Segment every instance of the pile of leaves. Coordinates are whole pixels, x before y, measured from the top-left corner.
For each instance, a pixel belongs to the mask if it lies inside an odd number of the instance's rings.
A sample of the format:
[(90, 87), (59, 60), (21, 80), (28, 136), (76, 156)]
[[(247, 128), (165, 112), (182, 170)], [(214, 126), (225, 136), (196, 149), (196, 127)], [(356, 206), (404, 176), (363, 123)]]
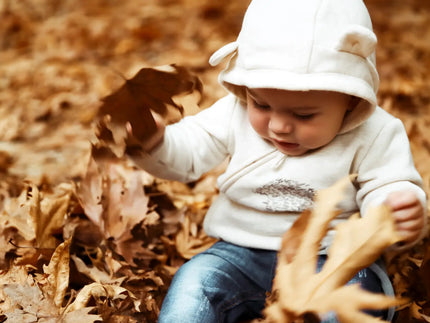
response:
[[(187, 185), (159, 180), (136, 168), (123, 157), (122, 137), (108, 136), (114, 128), (108, 122), (101, 129), (94, 126), (105, 97), (117, 91), (143, 68), (175, 63), (198, 75), (204, 85), (199, 107), (205, 108), (225, 93), (215, 81), (220, 68), (210, 68), (207, 61), (212, 52), (236, 37), (248, 1), (154, 0), (91, 0), (78, 2), (71, 0), (1, 0), (0, 6), (0, 159), (0, 321), (17, 322), (95, 322), (154, 322), (173, 274), (184, 261), (215, 242), (204, 234), (201, 223), (207, 209), (217, 194), (215, 180), (222, 167)], [(430, 143), (427, 135), (430, 122), (430, 87), (428, 66), (430, 62), (430, 4), (421, 0), (366, 0), (379, 41), (377, 57), (381, 78), (380, 103), (383, 108), (402, 119), (408, 132), (417, 168), (423, 177), (426, 191), (430, 189)], [(429, 322), (430, 249), (426, 240), (413, 249), (390, 259), (390, 273), (398, 295), (411, 299), (399, 311), (398, 322)], [(183, 108), (183, 114), (196, 113), (195, 104), (173, 101), (169, 105)], [(181, 116), (173, 114), (171, 121)]]

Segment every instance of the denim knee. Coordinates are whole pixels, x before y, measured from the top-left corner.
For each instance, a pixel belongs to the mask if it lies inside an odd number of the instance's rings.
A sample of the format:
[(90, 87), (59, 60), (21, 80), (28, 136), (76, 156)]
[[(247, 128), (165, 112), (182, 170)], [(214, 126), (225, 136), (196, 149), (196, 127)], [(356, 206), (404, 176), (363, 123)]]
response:
[[(235, 322), (237, 318), (252, 312), (258, 316), (264, 307), (267, 288), (270, 288), (276, 264), (276, 253), (268, 252), (263, 254), (258, 250), (249, 249), (225, 243), (219, 243), (209, 250), (194, 257), (180, 268), (174, 277), (168, 292), (163, 303), (159, 318), (159, 323), (172, 322), (199, 322)], [(266, 270), (259, 269), (261, 260), (265, 257), (270, 260), (265, 266)]]

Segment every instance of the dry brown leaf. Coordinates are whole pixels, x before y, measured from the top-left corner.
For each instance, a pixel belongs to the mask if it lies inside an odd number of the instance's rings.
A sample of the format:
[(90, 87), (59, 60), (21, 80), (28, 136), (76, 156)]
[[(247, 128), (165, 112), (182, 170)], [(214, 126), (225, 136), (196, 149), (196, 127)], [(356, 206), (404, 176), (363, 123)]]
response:
[(166, 115), (168, 111), (168, 106), (174, 107), (183, 114), (183, 107), (174, 100), (174, 96), (181, 96), (197, 92), (200, 94), (202, 90), (202, 85), (199, 79), (191, 74), (183, 67), (173, 65), (156, 68), (143, 68), (133, 77), (125, 82), (120, 88), (110, 95), (103, 99), (103, 104), (100, 108), (99, 113), (100, 118), (98, 138), (104, 142), (103, 146), (107, 144), (118, 157), (121, 157), (125, 148), (125, 142), (127, 135), (125, 125), (128, 121), (131, 125), (133, 130), (133, 136), (137, 139), (143, 140), (155, 132), (156, 128), (150, 109), (162, 115)]
[(99, 226), (106, 238), (112, 238), (119, 239), (125, 237), (130, 237), (130, 230), (137, 224), (144, 220), (148, 212), (148, 205), (149, 199), (145, 194), (143, 190), (142, 176), (140, 176), (141, 171), (129, 168), (117, 161), (106, 161), (102, 163), (98, 163), (91, 158), (86, 177), (78, 184), (77, 194), (85, 213), (93, 223)]
[(142, 171), (133, 168), (121, 163), (117, 160), (98, 156), (97, 160), (91, 159), (89, 165), (86, 177), (79, 184), (77, 190), (77, 196), (88, 218), (99, 227), (101, 232), (106, 239), (111, 239), (117, 253), (124, 257), (129, 264), (135, 265), (134, 258), (154, 258), (155, 254), (143, 247), (141, 240), (136, 241), (132, 234), (132, 228), (151, 226), (159, 223), (159, 215), (148, 208), (149, 198), (144, 192)]
[(77, 323), (75, 322), (84, 323), (89, 323), (100, 322), (102, 319), (101, 315), (89, 314), (89, 312), (93, 311), (95, 307), (85, 307), (75, 311), (66, 313), (66, 314), (61, 317), (61, 323)]
[[(10, 300), (12, 305), (10, 309), (4, 312), (10, 322), (37, 322), (37, 318), (43, 316), (57, 318), (60, 310), (54, 303), (52, 299), (45, 297), (37, 284), (33, 282), (31, 285), (27, 283), (23, 284), (11, 284), (3, 286), (3, 289), (5, 293)], [(34, 321), (28, 321), (31, 317)]]
[(65, 308), (65, 313), (73, 312), (86, 307), (92, 297), (96, 301), (102, 302), (101, 299), (105, 298), (113, 300), (120, 299), (124, 299), (128, 297), (134, 298), (133, 294), (132, 294), (126, 289), (122, 287), (114, 285), (95, 283), (93, 283), (85, 286), (81, 289), (73, 302)]
[[(67, 213), (70, 202), (71, 192), (71, 187), (66, 184), (57, 187), (54, 194), (42, 194), (35, 185), (28, 184), (22, 191), (19, 197), (8, 199), (4, 206), (0, 223), (0, 227), (5, 235), (12, 239), (14, 244), (22, 247), (26, 246), (28, 247), (33, 246), (37, 248), (33, 249), (20, 249), (19, 254), (28, 258), (32, 258), (31, 254), (36, 254), (44, 251), (44, 249), (55, 249), (59, 241), (52, 234), (61, 232)], [(18, 234), (10, 235), (11, 231), (4, 231), (9, 228), (15, 228)], [(10, 249), (10, 246), (4, 245), (1, 249)]]
[(34, 285), (34, 280), (32, 276), (28, 273), (31, 267), (27, 266), (17, 266), (13, 266), (8, 270), (4, 270), (0, 271), (0, 313), (4, 313), (12, 311), (16, 306), (16, 301), (8, 296), (4, 287), (9, 286), (13, 289), (15, 285), (20, 286), (25, 285), (30, 286)]
[(186, 259), (189, 259), (193, 256), (207, 249), (214, 244), (218, 240), (208, 236), (202, 231), (198, 233), (195, 223), (191, 222), (189, 216), (185, 216), (185, 218), (182, 224), (182, 229), (177, 233), (175, 243), (176, 241), (176, 248), (180, 255)]
[(4, 208), (2, 215), (3, 222), (4, 227), (13, 227), (17, 229), (20, 235), (26, 240), (30, 241), (36, 239), (37, 223), (40, 202), (39, 189), (34, 185), (27, 185), (27, 187), (23, 190), (18, 198), (10, 199), (4, 204)]
[[(73, 260), (78, 271), (83, 274), (90, 278), (95, 282), (102, 283), (108, 283), (113, 281), (112, 276), (110, 274), (103, 270), (101, 270), (94, 266), (89, 266), (80, 258), (74, 255), (71, 255), (71, 259)], [(122, 278), (117, 281), (120, 281), (126, 278), (122, 276)]]
[(320, 272), (316, 273), (317, 256), (320, 242), (326, 233), (330, 222), (340, 213), (334, 208), (342, 199), (343, 190), (349, 182), (350, 178), (345, 178), (329, 188), (318, 192), (316, 196), (315, 207), (311, 212), (304, 212), (302, 217), (294, 225), (290, 232), (286, 233), (282, 246), (288, 246), (290, 240), (293, 246), (285, 254), (282, 248), (279, 255), (279, 262), (273, 288), (276, 300), (265, 309), (265, 314), (268, 322), (293, 322), (309, 312), (323, 314), (334, 310), (341, 322), (377, 322), (381, 321), (360, 312), (360, 310), (367, 309), (385, 308), (401, 304), (405, 301), (381, 295), (373, 295), (354, 286), (344, 286), (348, 281), (361, 269), (373, 263), (387, 247), (401, 239), (396, 233), (395, 226), (389, 211), (384, 205), (371, 210), (362, 218), (354, 217), (336, 227), (336, 234), (328, 254), (328, 259)]
[(55, 251), (52, 257), (48, 266), (44, 266), (44, 273), (46, 277), (47, 284), (42, 287), (45, 293), (51, 297), (58, 308), (61, 308), (69, 283), (69, 279), (70, 267), (69, 268), (70, 254), (69, 249), (72, 239), (70, 238), (58, 246)]
[(56, 187), (54, 194), (44, 194), (40, 202), (40, 210), (39, 217), (36, 222), (37, 224), (37, 230), (36, 234), (37, 238), (37, 247), (42, 248), (55, 248), (58, 244), (58, 240), (52, 234), (61, 232), (66, 218), (68, 214), (68, 210), (70, 205), (73, 188), (71, 185), (65, 183)]

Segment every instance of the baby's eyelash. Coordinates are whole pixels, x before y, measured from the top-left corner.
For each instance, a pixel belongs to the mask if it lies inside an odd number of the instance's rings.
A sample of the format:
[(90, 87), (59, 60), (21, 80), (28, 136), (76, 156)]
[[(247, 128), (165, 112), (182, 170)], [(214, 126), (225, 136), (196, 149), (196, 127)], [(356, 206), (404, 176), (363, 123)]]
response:
[(307, 114), (303, 115), (299, 114), (294, 114), (295, 117), (301, 120), (308, 120), (312, 119), (315, 115), (316, 114)]
[(254, 102), (255, 106), (256, 106), (261, 109), (270, 109), (270, 106), (266, 104), (261, 104), (254, 100)]

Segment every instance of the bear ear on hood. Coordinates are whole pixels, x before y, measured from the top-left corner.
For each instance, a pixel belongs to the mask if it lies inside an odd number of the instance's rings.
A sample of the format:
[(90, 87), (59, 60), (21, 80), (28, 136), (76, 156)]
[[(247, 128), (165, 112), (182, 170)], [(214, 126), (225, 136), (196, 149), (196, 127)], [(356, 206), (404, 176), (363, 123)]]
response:
[(358, 25), (350, 25), (345, 31), (339, 40), (337, 45), (335, 48), (340, 51), (346, 52), (366, 58), (373, 54), (375, 51), (377, 40), (376, 35), (370, 30), (362, 26)]
[(221, 63), (222, 60), (236, 51), (238, 47), (238, 43), (236, 41), (227, 44), (219, 49), (210, 57), (209, 62), (210, 66), (215, 66)]

